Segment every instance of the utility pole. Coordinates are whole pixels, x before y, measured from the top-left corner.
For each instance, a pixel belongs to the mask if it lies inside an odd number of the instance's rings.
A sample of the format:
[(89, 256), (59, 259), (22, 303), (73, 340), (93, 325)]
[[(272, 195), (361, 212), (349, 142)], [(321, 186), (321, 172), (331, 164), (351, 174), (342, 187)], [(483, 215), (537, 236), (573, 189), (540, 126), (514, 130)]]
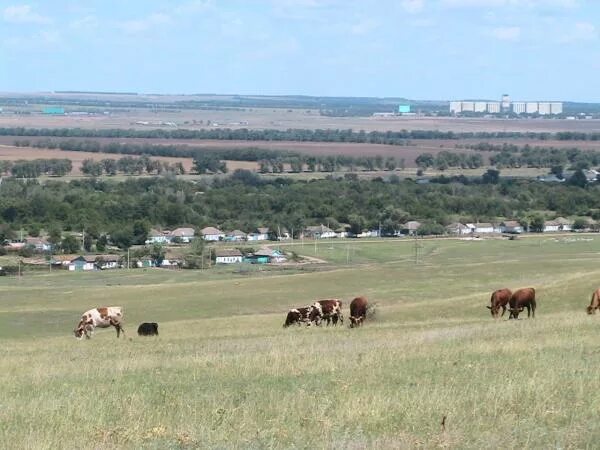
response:
[(127, 253), (127, 268), (129, 271), (130, 267), (130, 250), (128, 246)]
[(419, 262), (419, 251), (418, 236), (416, 232), (415, 233), (415, 242), (414, 246), (415, 256), (415, 264), (416, 266)]

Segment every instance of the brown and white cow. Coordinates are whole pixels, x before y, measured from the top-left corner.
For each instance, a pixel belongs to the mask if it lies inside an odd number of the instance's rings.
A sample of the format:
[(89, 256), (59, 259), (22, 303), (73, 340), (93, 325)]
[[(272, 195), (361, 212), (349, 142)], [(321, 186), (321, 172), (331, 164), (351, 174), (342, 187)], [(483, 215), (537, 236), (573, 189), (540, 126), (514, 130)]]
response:
[(296, 324), (300, 326), (302, 322), (310, 326), (310, 321), (309, 316), (313, 306), (308, 306), (306, 307), (302, 307), (290, 309), (287, 315), (286, 320), (283, 326), (285, 328), (291, 325)]
[(510, 312), (509, 319), (517, 319), (520, 312), (527, 308), (528, 312), (528, 317), (532, 316), (534, 319), (535, 315), (536, 304), (535, 293), (535, 288), (524, 288), (518, 290), (513, 293), (509, 301), (509, 310)]
[[(492, 293), (490, 301), (491, 305), (486, 307), (490, 309), (492, 317), (496, 318), (503, 317), (507, 309), (506, 305), (508, 304), (512, 294), (511, 290), (506, 288), (497, 290)], [(503, 314), (499, 315), (500, 308), (502, 308), (502, 313)]]
[(357, 327), (361, 325), (366, 317), (368, 302), (365, 296), (360, 296), (353, 299), (350, 304), (350, 328)]
[(343, 324), (342, 303), (339, 299), (329, 299), (325, 300), (320, 300), (315, 302), (312, 306), (309, 316), (310, 322), (315, 322), (316, 325), (320, 325), (323, 320), (326, 320), (328, 326), (332, 321), (334, 326), (337, 325), (338, 319), (342, 325)]
[(591, 314), (595, 314), (596, 310), (600, 310), (600, 288), (593, 292), (590, 304), (587, 308), (587, 313), (591, 315)]
[(121, 331), (125, 333), (122, 326), (123, 318), (123, 311), (122, 307), (113, 306), (111, 307), (101, 307), (92, 309), (87, 311), (83, 314), (77, 327), (74, 331), (75, 337), (82, 340), (84, 334), (87, 339), (91, 338), (96, 327), (101, 328), (107, 328), (111, 326), (115, 326), (117, 333), (117, 339), (119, 336)]

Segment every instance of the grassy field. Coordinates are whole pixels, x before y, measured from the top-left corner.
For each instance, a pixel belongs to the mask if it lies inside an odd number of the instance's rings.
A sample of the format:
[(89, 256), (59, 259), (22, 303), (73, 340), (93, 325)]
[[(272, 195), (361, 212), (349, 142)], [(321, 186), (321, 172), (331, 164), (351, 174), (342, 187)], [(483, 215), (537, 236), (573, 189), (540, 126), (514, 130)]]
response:
[[(294, 246), (294, 251), (328, 261), (319, 270), (238, 272), (229, 268), (212, 272), (151, 270), (89, 273), (59, 273), (0, 278), (0, 448), (156, 448), (345, 448), (594, 448), (600, 440), (599, 317), (584, 314), (591, 293), (599, 284), (600, 236), (575, 235), (566, 237), (476, 241), (436, 240), (419, 242), (416, 265), (414, 241), (337, 241)], [(281, 329), (288, 308), (335, 295), (344, 300), (347, 318), (349, 299), (361, 293), (377, 304), (376, 316), (361, 329), (300, 327)], [(535, 286), (539, 305), (535, 320), (493, 320), (485, 306), (493, 289)], [(76, 341), (71, 334), (82, 311), (101, 305), (124, 305), (128, 338), (117, 340), (114, 330), (99, 330), (91, 341)], [(161, 337), (141, 339), (135, 333), (138, 322), (159, 321)], [(439, 424), (446, 415), (445, 429)]]

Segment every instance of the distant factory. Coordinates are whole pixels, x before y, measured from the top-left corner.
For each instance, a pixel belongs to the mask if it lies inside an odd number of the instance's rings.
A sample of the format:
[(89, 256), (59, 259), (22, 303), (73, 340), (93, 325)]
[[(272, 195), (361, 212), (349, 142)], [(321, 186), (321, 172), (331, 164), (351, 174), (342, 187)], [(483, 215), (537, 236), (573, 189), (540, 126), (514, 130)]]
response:
[(501, 101), (493, 101), (489, 102), (483, 101), (450, 101), (450, 114), (475, 113), (502, 114), (512, 113), (518, 115), (524, 114), (551, 115), (558, 115), (563, 113), (563, 102), (513, 101), (510, 100), (510, 95), (504, 94)]

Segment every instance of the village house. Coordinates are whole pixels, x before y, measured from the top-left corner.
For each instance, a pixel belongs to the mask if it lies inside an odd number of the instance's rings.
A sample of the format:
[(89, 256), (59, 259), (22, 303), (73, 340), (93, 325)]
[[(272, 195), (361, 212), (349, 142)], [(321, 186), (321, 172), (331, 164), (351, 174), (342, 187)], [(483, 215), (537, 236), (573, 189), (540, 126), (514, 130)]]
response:
[(117, 255), (97, 255), (95, 260), (97, 268), (102, 270), (119, 268), (120, 266), (121, 257)]
[(216, 261), (215, 259), (216, 264), (228, 264), (241, 263), (243, 259), (243, 255), (239, 250), (235, 249), (220, 249), (216, 251)]
[(29, 237), (25, 239), (25, 243), (24, 241), (25, 246), (32, 247), (35, 251), (40, 252), (46, 252), (52, 250), (52, 246), (49, 242), (44, 239), (36, 237)]
[(522, 225), (517, 221), (504, 221), (500, 223), (500, 229), (502, 233), (506, 233), (519, 234), (524, 232), (525, 231)]
[(199, 231), (205, 241), (219, 241), (224, 239), (225, 238), (225, 234), (221, 231), (218, 229), (214, 227), (206, 227)]
[(79, 256), (69, 261), (68, 268), (69, 271), (87, 271), (96, 270), (96, 265), (95, 263), (96, 259), (96, 255), (82, 255), (84, 256)]
[(248, 255), (244, 258), (244, 262), (248, 262), (254, 264), (279, 263), (287, 261), (287, 259), (283, 253), (283, 252), (266, 247), (260, 249), (252, 254)]
[(164, 231), (160, 231), (153, 229), (148, 233), (148, 238), (146, 239), (145, 244), (166, 244), (170, 242), (170, 231), (166, 230)]
[(480, 234), (484, 234), (497, 233), (501, 232), (499, 228), (490, 223), (467, 223), (466, 225), (471, 231), (471, 233)]
[(247, 234), (240, 230), (236, 229), (228, 233), (227, 232), (224, 239), (225, 241), (234, 242), (239, 242), (246, 241), (247, 237)]
[(416, 234), (421, 225), (421, 223), (417, 221), (409, 221), (402, 225), (401, 227), (401, 231), (405, 234), (413, 235)]
[(310, 226), (305, 228), (304, 233), (304, 237), (309, 238), (317, 239), (332, 238), (337, 237), (337, 234), (332, 229), (322, 224), (317, 226)]
[(466, 235), (471, 233), (471, 229), (467, 226), (464, 224), (460, 223), (456, 222), (458, 223), (453, 223), (446, 226), (445, 228), (447, 232), (447, 233), (455, 235)]
[(269, 240), (269, 235), (270, 231), (269, 228), (265, 227), (258, 227), (260, 228), (256, 228), (253, 232), (249, 233), (248, 232), (247, 239), (248, 241), (252, 241)]
[(572, 231), (572, 222), (562, 217), (558, 217), (558, 218), (544, 222), (544, 227), (543, 232), (555, 232)]
[(172, 243), (175, 237), (179, 240), (184, 243), (188, 243), (195, 238), (195, 229), (187, 227), (189, 228), (177, 228), (170, 233), (170, 239)]

